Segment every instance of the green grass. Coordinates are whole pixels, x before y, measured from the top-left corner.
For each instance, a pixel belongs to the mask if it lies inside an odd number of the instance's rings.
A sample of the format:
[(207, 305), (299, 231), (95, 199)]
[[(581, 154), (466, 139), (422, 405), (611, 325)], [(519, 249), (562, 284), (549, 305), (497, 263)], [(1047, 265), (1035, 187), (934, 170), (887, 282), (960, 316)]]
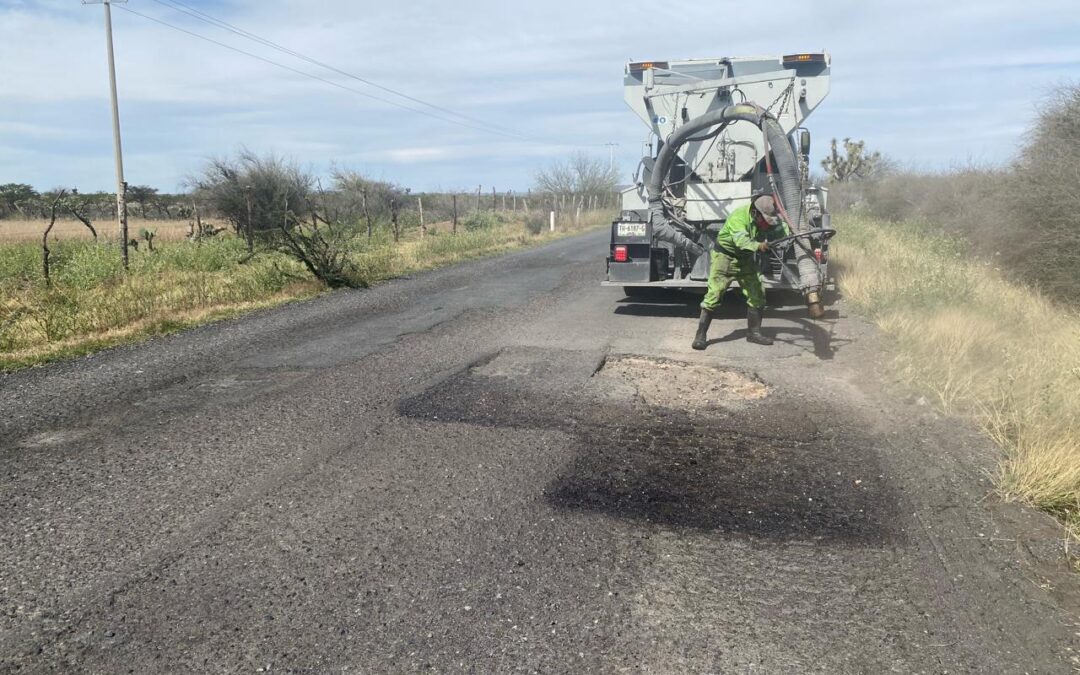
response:
[[(84, 240), (51, 242), (51, 284), (44, 283), (39, 243), (0, 244), (0, 371), (7, 371), (83, 354), (298, 299), (307, 298), (325, 291), (325, 286), (312, 278), (299, 263), (275, 251), (261, 251), (248, 261), (242, 240), (223, 235), (199, 242), (161, 242), (154, 251), (132, 251), (129, 272), (123, 271), (115, 245)], [(545, 242), (607, 223), (610, 214), (598, 212), (583, 217), (580, 223), (561, 223), (556, 233), (532, 233), (521, 221), (502, 214), (486, 214), (472, 220), (455, 235), (434, 229), (421, 240), (415, 230), (397, 244), (383, 228), (369, 241), (363, 234), (353, 239), (351, 252), (357, 285), (368, 286), (411, 273)]]
[(895, 371), (909, 384), (929, 394), (941, 410), (973, 419), (1002, 449), (997, 483), (1003, 496), (1019, 499), (1055, 514), (1067, 524), (1074, 538), (1080, 531), (1080, 317), (1029, 288), (1009, 281), (990, 265), (963, 254), (961, 243), (935, 233), (934, 227), (915, 223), (894, 223), (853, 214), (837, 217), (839, 232), (832, 254), (843, 297), (896, 341)]

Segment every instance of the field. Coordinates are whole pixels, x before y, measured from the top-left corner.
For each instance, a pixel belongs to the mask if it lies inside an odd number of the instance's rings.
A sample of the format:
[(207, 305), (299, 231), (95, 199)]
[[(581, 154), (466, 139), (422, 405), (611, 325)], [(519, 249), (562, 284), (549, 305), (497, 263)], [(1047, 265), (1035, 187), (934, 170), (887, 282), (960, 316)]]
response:
[[(226, 233), (200, 241), (185, 241), (172, 223), (155, 223), (160, 237), (151, 253), (144, 245), (131, 253), (130, 272), (123, 272), (114, 241), (95, 241), (84, 235), (50, 237), (52, 281), (46, 285), (42, 271), (40, 241), (26, 240), (28, 227), (4, 221), (0, 226), (12, 237), (0, 245), (0, 371), (34, 365), (180, 329), (325, 292), (326, 286), (313, 278), (298, 262), (277, 251), (263, 250), (249, 260), (242, 240)], [(401, 275), (536, 244), (605, 224), (612, 215), (605, 211), (586, 212), (577, 222), (569, 218), (559, 222), (554, 234), (533, 224), (531, 228), (514, 214), (498, 214), (483, 218), (482, 226), (451, 233), (449, 223), (433, 223), (422, 240), (416, 229), (407, 231), (397, 244), (381, 226), (370, 241), (362, 233), (351, 242), (349, 254), (355, 265), (354, 279), (362, 286), (375, 284)]]
[[(155, 241), (181, 241), (187, 236), (188, 222), (181, 220), (156, 220), (136, 218), (129, 218), (129, 237), (138, 238), (140, 230), (144, 228), (154, 231), (156, 235)], [(0, 243), (36, 242), (40, 244), (45, 225), (41, 220), (2, 219), (0, 223)], [(49, 236), (59, 241), (75, 239), (93, 239), (90, 232), (79, 220), (69, 219), (58, 219)], [(117, 237), (117, 225), (115, 221), (107, 220), (98, 220), (92, 223), (102, 239), (114, 241)]]
[(1080, 316), (1019, 282), (1009, 281), (990, 265), (967, 254), (963, 244), (923, 224), (890, 222), (850, 213), (839, 219), (841, 233), (833, 250), (842, 296), (896, 341), (895, 370), (907, 383), (927, 393), (942, 411), (973, 418), (1004, 451), (997, 481), (1003, 496), (1022, 500), (1058, 515), (1070, 526), (1073, 538), (1080, 534)]

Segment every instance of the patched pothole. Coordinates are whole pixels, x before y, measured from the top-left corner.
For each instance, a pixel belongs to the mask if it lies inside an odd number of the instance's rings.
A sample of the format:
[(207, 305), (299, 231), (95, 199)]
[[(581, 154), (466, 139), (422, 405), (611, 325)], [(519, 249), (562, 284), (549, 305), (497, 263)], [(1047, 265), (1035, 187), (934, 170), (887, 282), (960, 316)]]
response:
[(734, 404), (763, 399), (770, 393), (768, 387), (754, 376), (734, 370), (707, 365), (631, 355), (610, 356), (595, 376), (600, 380), (610, 380), (619, 385), (630, 385), (642, 401), (651, 406), (680, 409), (698, 409), (730, 406)]
[[(602, 364), (598, 354), (541, 348), (508, 348), (475, 363), (398, 404), (399, 413), (414, 419), (520, 429), (555, 429), (573, 437), (574, 457), (537, 490), (556, 511), (585, 511), (662, 527), (781, 541), (826, 542), (836, 544), (876, 545), (897, 538), (890, 524), (898, 506), (889, 485), (876, 465), (875, 440), (862, 433), (848, 437), (830, 416), (814, 418), (781, 391), (773, 392), (753, 375), (712, 366), (633, 356), (608, 357)], [(507, 461), (513, 461), (513, 446), (508, 444)]]

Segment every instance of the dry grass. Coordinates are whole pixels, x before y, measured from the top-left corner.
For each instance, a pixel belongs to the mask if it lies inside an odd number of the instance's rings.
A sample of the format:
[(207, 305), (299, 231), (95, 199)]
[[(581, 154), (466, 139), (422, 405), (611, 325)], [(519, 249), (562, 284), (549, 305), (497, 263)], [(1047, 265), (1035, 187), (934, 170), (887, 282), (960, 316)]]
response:
[(843, 216), (834, 252), (843, 294), (897, 342), (896, 367), (905, 380), (932, 395), (943, 411), (972, 417), (1004, 451), (998, 478), (999, 489), (1006, 498), (1017, 498), (1061, 516), (1071, 526), (1074, 538), (1080, 529), (1080, 316), (1057, 305), (1031, 289), (1006, 281), (997, 270), (960, 253), (962, 247), (917, 225), (887, 222), (854, 215)]
[(257, 300), (230, 302), (221, 302), (208, 306), (185, 309), (162, 308), (157, 311), (146, 312), (139, 318), (129, 323), (80, 334), (58, 341), (41, 341), (32, 346), (12, 351), (0, 352), (0, 372), (36, 365), (59, 359), (83, 355), (118, 345), (136, 342), (146, 338), (170, 334), (184, 329), (233, 317), (256, 310), (271, 307), (317, 295), (325, 289), (314, 281), (289, 284), (279, 292)]
[[(188, 223), (182, 220), (159, 220), (135, 218), (129, 218), (129, 237), (138, 238), (141, 229), (146, 228), (156, 232), (155, 243), (161, 241), (179, 241), (186, 238)], [(46, 223), (40, 220), (27, 220), (5, 219), (0, 221), (0, 243), (40, 242)], [(78, 220), (67, 219), (58, 221), (50, 234), (50, 241), (69, 240), (91, 240), (92, 236), (88, 229)], [(101, 239), (113, 241), (117, 239), (116, 224), (114, 220), (92, 222)]]
[[(0, 371), (16, 369), (169, 332), (248, 311), (318, 294), (327, 289), (311, 278), (297, 262), (275, 252), (263, 252), (247, 262), (243, 242), (226, 234), (201, 242), (164, 242), (152, 253), (142, 250), (133, 254), (130, 273), (122, 271), (115, 247), (86, 241), (62, 240), (55, 248), (51, 287), (41, 279), (40, 251), (35, 243), (0, 244)], [(555, 233), (532, 233), (520, 222), (509, 218), (493, 219), (492, 225), (451, 235), (445, 227), (436, 227), (421, 240), (415, 231), (395, 245), (384, 230), (370, 242), (362, 236), (355, 241), (356, 280), (366, 286), (402, 275), (538, 244), (608, 223), (611, 213), (597, 212), (583, 216), (580, 223), (562, 222)]]

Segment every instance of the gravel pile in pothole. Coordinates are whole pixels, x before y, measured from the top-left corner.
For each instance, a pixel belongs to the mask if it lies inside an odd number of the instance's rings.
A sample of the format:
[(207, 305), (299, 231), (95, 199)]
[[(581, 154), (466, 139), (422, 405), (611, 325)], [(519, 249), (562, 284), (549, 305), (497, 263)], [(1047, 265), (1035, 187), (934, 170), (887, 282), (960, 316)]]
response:
[(603, 379), (615, 379), (633, 386), (641, 400), (652, 406), (683, 409), (695, 409), (730, 406), (738, 403), (762, 399), (768, 395), (768, 388), (764, 383), (752, 376), (738, 371), (705, 365), (635, 356), (609, 357), (596, 377)]

